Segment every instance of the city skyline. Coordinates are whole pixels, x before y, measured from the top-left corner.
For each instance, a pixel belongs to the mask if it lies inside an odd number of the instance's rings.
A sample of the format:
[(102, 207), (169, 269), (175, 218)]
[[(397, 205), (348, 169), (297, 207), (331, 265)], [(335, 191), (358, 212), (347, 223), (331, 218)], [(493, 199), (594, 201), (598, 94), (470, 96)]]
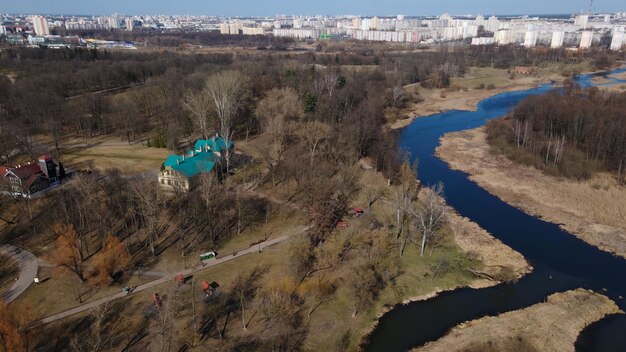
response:
[[(0, 7), (0, 13), (21, 13), (71, 15), (99, 15), (115, 13), (141, 14), (181, 15), (234, 16), (270, 16), (278, 14), (293, 15), (344, 15), (348, 14), (368, 16), (373, 15), (389, 16), (399, 14), (410, 15), (436, 15), (446, 12), (459, 15), (464, 14), (530, 15), (543, 14), (572, 14), (589, 10), (589, 0), (557, 0), (548, 2), (541, 0), (531, 0), (511, 3), (511, 1), (485, 0), (475, 1), (470, 3), (464, 0), (449, 0), (445, 1), (423, 0), (418, 3), (408, 0), (391, 0), (385, 3), (378, 0), (346, 0), (339, 2), (331, 0), (306, 0), (286, 3), (282, 0), (270, 0), (262, 2), (256, 2), (249, 0), (231, 0), (227, 4), (210, 1), (190, 1), (186, 3), (174, 3), (164, 0), (139, 0), (131, 2), (118, 0), (96, 3), (79, 0), (69, 0), (61, 3), (42, 0), (33, 0), (13, 3)], [(626, 4), (619, 4), (613, 0), (595, 0), (592, 11), (597, 13), (626, 11)]]

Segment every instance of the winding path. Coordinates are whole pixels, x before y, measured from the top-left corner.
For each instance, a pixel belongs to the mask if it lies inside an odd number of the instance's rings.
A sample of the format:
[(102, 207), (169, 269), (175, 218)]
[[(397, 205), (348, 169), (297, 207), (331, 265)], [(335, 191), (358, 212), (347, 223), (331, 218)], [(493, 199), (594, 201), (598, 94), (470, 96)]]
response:
[[(283, 242), (289, 239), (291, 235), (298, 233), (303, 233), (307, 227), (297, 229), (293, 232), (248, 248), (244, 250), (239, 251), (234, 254), (225, 256), (210, 260), (205, 264), (166, 276), (156, 280), (137, 286), (132, 293), (140, 292), (171, 281), (177, 276), (181, 274), (187, 276), (249, 254), (260, 253), (266, 248)], [(91, 302), (86, 303), (64, 311), (41, 319), (33, 322), (29, 328), (33, 328), (59, 320), (70, 316), (96, 307), (101, 305), (128, 296), (123, 292), (122, 292)]]
[(10, 257), (12, 260), (16, 261), (20, 268), (20, 272), (19, 277), (9, 290), (2, 294), (1, 298), (5, 303), (9, 303), (16, 299), (21, 294), (33, 283), (34, 279), (37, 275), (39, 267), (36, 256), (32, 253), (16, 246), (6, 244), (1, 246), (0, 247), (0, 255), (4, 255)]

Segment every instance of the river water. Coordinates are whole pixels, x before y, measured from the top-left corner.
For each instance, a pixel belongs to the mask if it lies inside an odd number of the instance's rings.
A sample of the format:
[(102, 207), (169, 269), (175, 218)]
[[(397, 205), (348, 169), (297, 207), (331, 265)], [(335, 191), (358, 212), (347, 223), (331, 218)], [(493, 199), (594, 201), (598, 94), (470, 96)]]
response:
[[(451, 111), (417, 119), (402, 131), (399, 141), (401, 147), (409, 152), (412, 159), (419, 158), (419, 178), (423, 184), (432, 185), (440, 181), (444, 184), (446, 201), (461, 215), (469, 218), (504, 243), (522, 254), (534, 267), (534, 271), (517, 282), (481, 289), (464, 288), (441, 294), (431, 299), (398, 306), (381, 317), (376, 328), (368, 338), (367, 351), (405, 351), (442, 337), (448, 330), (462, 322), (526, 307), (544, 301), (548, 295), (581, 287), (605, 294), (616, 302), (622, 310), (626, 310), (626, 283), (626, 260), (593, 247), (562, 230), (559, 226), (531, 216), (490, 194), (468, 178), (467, 174), (451, 169), (434, 154), (440, 138), (445, 133), (475, 128), (483, 125), (490, 119), (503, 116), (516, 104), (528, 96), (545, 93), (553, 88), (547, 85), (528, 90), (504, 93), (486, 99), (479, 103), (477, 111)], [(626, 351), (626, 315), (615, 315), (604, 319), (584, 330), (576, 345), (578, 351)], [(591, 86), (593, 75), (582, 75), (576, 81), (583, 86)], [(610, 73), (626, 72), (625, 67)], [(613, 84), (625, 81), (611, 79)]]

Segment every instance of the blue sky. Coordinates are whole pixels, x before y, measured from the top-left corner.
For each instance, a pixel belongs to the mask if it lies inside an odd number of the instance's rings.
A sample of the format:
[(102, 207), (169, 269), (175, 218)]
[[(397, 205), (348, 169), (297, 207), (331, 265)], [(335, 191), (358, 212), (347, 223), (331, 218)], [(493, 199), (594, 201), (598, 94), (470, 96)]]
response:
[[(288, 15), (345, 14), (370, 15), (393, 15), (397, 14), (414, 15), (429, 15), (447, 12), (454, 14), (533, 14), (560, 13), (567, 14), (589, 9), (589, 0), (182, 0), (176, 1), (166, 0), (1, 0), (0, 13), (40, 13), (63, 14), (110, 14), (115, 12), (131, 14), (178, 14), (239, 16), (284, 14)], [(594, 12), (626, 12), (626, 0), (594, 0)]]

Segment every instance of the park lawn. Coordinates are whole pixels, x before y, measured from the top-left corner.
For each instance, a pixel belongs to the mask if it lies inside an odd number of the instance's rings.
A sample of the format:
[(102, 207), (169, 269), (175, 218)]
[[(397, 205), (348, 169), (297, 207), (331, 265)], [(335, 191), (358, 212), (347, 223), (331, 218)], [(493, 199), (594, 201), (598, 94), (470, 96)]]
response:
[(492, 84), (496, 87), (499, 87), (507, 85), (511, 83), (510, 75), (507, 70), (488, 67), (471, 67), (464, 77), (455, 77), (451, 79), (451, 87), (459, 87), (463, 89), (474, 89), (478, 87), (482, 84), (486, 86)]
[(34, 319), (38, 319), (81, 305), (80, 301), (75, 299), (75, 295), (82, 293), (82, 303), (91, 302), (110, 295), (117, 294), (124, 286), (136, 286), (153, 280), (156, 278), (148, 277), (130, 276), (121, 281), (111, 285), (95, 286), (88, 281), (84, 283), (80, 283), (76, 276), (72, 273), (62, 272), (54, 269), (43, 267), (39, 267), (39, 277), (43, 282), (37, 285), (33, 284), (21, 295), (15, 300), (18, 304), (29, 308), (32, 312)]
[[(199, 255), (207, 251), (215, 251), (219, 257), (231, 255), (234, 252), (244, 250), (249, 248), (251, 243), (257, 242), (267, 238), (267, 240), (275, 239), (284, 235), (291, 235), (297, 232), (303, 225), (304, 221), (301, 216), (297, 211), (287, 207), (275, 209), (269, 219), (268, 223), (246, 229), (238, 235), (233, 235), (227, 240), (213, 248), (199, 248), (191, 254), (181, 257), (179, 249), (176, 245), (170, 246), (159, 255), (155, 264), (150, 270), (161, 271), (167, 273), (174, 273), (199, 264)], [(272, 206), (277, 207), (273, 203)]]
[(245, 154), (250, 156), (261, 161), (264, 151), (268, 149), (268, 148), (272, 148), (270, 138), (265, 134), (260, 134), (258, 135), (250, 136), (248, 140), (242, 139), (236, 139), (234, 142), (236, 149), (241, 151)]
[(108, 169), (117, 169), (126, 174), (130, 174), (148, 172), (158, 173), (162, 164), (170, 153), (172, 152), (164, 148), (150, 148), (140, 145), (96, 145), (86, 148), (74, 148), (62, 150), (62, 160), (68, 168), (79, 169), (89, 169), (92, 167), (99, 171), (104, 171)]

